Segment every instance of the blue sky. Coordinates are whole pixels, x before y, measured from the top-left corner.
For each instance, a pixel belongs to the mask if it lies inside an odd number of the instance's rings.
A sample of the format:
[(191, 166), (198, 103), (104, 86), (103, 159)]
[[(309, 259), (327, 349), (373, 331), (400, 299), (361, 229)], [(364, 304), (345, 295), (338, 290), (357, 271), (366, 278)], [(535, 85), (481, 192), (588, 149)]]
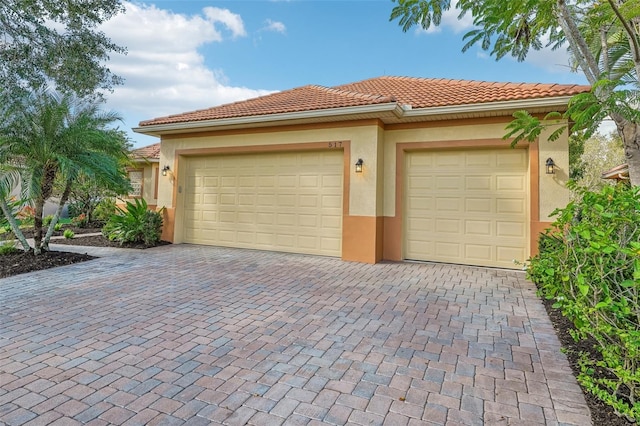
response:
[[(525, 62), (520, 63), (511, 58), (504, 58), (497, 62), (477, 46), (462, 54), (463, 36), (472, 26), (471, 16), (458, 20), (454, 9), (445, 15), (441, 27), (428, 31), (413, 29), (404, 33), (397, 23), (388, 21), (394, 3), (390, 0), (297, 0), (281, 1), (259, 0), (209, 1), (187, 0), (175, 1), (157, 0), (146, 2), (124, 2), (127, 11), (107, 22), (102, 29), (112, 40), (128, 49), (128, 56), (112, 55), (109, 65), (113, 72), (125, 78), (125, 84), (109, 94), (107, 107), (123, 114), (125, 130), (137, 126), (139, 121), (165, 115), (200, 109), (310, 84), (332, 86), (384, 75), (493, 81), (574, 83), (586, 84), (583, 75), (570, 72), (567, 53), (562, 50), (533, 52)], [(154, 143), (157, 139), (129, 132), (136, 147)]]

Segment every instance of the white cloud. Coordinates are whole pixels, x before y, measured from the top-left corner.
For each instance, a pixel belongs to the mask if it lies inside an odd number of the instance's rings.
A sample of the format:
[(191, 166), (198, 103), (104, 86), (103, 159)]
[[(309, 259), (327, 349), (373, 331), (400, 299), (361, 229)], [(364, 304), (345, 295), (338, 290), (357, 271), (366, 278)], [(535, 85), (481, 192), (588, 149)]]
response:
[(282, 22), (274, 21), (270, 20), (272, 19), (266, 19), (266, 24), (264, 28), (265, 31), (271, 31), (281, 33), (283, 34), (286, 33), (286, 27)]
[[(112, 55), (108, 65), (111, 71), (125, 79), (124, 85), (117, 87), (112, 94), (107, 94), (108, 102), (107, 107), (116, 111), (125, 117), (125, 128), (137, 127), (139, 121), (161, 116), (195, 110), (263, 95), (270, 91), (233, 86), (222, 70), (206, 68), (204, 58), (198, 51), (205, 43), (224, 42), (226, 37), (239, 37), (247, 35), (241, 17), (226, 10), (210, 7), (204, 8), (202, 14), (190, 16), (178, 14), (149, 5), (124, 2), (126, 13), (117, 16), (106, 22), (101, 29), (117, 44), (128, 48), (128, 55)], [(231, 33), (226, 36), (216, 26), (220, 26)], [(140, 141), (142, 136), (131, 133), (132, 139)]]
[(551, 47), (546, 47), (540, 50), (530, 50), (527, 55), (525, 62), (529, 63), (546, 71), (556, 73), (566, 73), (571, 72), (569, 54), (565, 46), (552, 51)]
[(225, 25), (233, 33), (233, 37), (246, 36), (246, 33), (243, 22), (240, 16), (231, 12), (226, 9), (222, 9), (214, 7), (207, 7), (203, 9), (203, 11), (206, 17), (212, 22), (219, 22)]
[(416, 34), (427, 34), (438, 33), (444, 28), (448, 28), (457, 34), (470, 29), (473, 27), (473, 18), (470, 13), (466, 13), (461, 17), (459, 18), (460, 11), (457, 7), (457, 1), (453, 1), (449, 10), (443, 12), (440, 25), (438, 26), (431, 25), (428, 30), (425, 30), (421, 27), (416, 27)]

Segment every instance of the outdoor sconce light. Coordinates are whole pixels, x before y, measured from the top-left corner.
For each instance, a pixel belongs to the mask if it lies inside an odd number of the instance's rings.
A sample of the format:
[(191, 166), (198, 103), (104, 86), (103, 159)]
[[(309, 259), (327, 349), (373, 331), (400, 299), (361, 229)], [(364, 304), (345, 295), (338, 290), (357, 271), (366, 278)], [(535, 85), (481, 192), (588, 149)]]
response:
[(363, 160), (360, 158), (355, 164), (355, 172), (358, 173), (362, 173), (363, 169)]
[(552, 158), (548, 158), (546, 161), (545, 165), (546, 167), (546, 174), (554, 174), (555, 172), (554, 167), (555, 169), (555, 164)]
[(162, 170), (162, 176), (167, 176), (168, 172), (170, 171), (170, 167), (167, 165), (165, 165)]

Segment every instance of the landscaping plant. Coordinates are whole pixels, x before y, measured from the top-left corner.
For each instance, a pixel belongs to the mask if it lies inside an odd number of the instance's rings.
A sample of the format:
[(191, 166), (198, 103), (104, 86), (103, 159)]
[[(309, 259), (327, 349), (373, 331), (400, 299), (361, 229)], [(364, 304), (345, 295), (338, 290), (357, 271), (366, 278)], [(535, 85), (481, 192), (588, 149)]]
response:
[(102, 232), (110, 241), (117, 241), (122, 244), (127, 243), (143, 243), (148, 246), (156, 245), (160, 240), (163, 220), (161, 211), (154, 211), (148, 210), (147, 202), (142, 199), (135, 199), (134, 203), (127, 201), (125, 209), (118, 207), (116, 214), (112, 215), (104, 227)]
[(541, 237), (539, 254), (532, 259), (528, 269), (528, 277), (537, 284), (541, 295), (554, 301), (554, 306), (573, 322), (575, 329), (571, 332), (575, 340), (593, 340), (598, 358), (582, 353), (578, 379), (585, 389), (613, 407), (621, 415), (640, 422), (640, 187), (620, 184), (605, 187), (596, 193), (576, 188), (579, 198), (554, 214), (558, 217), (552, 228)]
[(70, 239), (74, 238), (75, 234), (71, 229), (66, 229), (63, 233), (64, 238), (69, 239)]

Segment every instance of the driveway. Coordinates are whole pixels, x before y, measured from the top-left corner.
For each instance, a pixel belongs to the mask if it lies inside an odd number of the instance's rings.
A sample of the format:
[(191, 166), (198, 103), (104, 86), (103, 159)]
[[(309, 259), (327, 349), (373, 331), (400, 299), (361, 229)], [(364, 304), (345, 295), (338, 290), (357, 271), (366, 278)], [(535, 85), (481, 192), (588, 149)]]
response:
[(390, 263), (371, 265), (346, 262), (332, 258), (176, 244), (143, 251), (128, 251), (87, 262), (0, 280), (0, 420), (6, 424), (101, 425), (185, 424), (276, 425), (332, 424), (375, 425), (440, 425), (591, 424), (589, 411), (533, 285), (520, 272), (438, 264)]

